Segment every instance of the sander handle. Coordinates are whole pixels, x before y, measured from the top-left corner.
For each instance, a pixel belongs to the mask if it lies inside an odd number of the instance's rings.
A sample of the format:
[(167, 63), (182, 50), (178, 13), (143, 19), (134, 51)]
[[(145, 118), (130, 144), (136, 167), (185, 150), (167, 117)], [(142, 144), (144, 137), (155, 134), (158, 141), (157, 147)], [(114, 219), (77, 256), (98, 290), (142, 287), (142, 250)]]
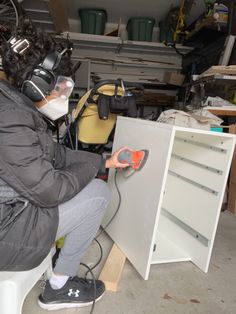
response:
[(118, 161), (121, 163), (126, 163), (132, 165), (133, 161), (132, 163), (132, 156), (133, 152), (128, 150), (129, 149), (125, 149), (121, 151), (118, 155)]

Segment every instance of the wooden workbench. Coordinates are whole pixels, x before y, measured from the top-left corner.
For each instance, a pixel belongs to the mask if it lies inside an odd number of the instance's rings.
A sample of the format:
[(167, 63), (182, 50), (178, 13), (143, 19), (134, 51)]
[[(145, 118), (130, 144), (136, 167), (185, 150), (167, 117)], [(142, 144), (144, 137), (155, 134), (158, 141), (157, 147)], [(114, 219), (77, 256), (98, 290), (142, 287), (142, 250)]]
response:
[[(209, 109), (209, 107), (206, 109), (211, 112), (211, 113), (216, 115), (219, 116), (232, 116), (230, 117), (235, 116), (236, 118), (236, 109), (232, 109), (233, 110), (227, 109)], [(234, 107), (236, 108), (236, 106)]]

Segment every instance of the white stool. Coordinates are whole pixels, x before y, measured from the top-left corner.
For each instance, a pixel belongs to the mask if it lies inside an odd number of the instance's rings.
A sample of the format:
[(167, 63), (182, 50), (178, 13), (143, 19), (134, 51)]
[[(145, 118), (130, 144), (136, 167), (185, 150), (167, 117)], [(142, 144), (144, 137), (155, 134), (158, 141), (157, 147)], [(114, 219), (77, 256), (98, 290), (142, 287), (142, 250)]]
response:
[(39, 266), (35, 268), (28, 271), (10, 272), (0, 272), (0, 314), (22, 314), (22, 308), (24, 300), (27, 295), (32, 288), (45, 272), (45, 276), (49, 277), (52, 271), (52, 253), (50, 252), (46, 258), (42, 262)]

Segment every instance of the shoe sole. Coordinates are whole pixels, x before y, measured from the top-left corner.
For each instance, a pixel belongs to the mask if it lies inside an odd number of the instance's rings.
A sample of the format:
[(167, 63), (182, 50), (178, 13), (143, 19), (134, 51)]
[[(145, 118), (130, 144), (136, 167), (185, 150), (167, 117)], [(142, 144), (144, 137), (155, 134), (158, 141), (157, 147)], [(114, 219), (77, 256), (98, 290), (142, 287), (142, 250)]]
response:
[[(42, 309), (50, 311), (53, 310), (58, 310), (66, 308), (80, 308), (89, 306), (93, 304), (93, 301), (81, 303), (72, 303), (74, 302), (68, 303), (47, 303), (49, 304), (43, 303), (38, 299), (38, 304)], [(95, 303), (100, 300), (103, 296), (105, 292), (95, 300)]]

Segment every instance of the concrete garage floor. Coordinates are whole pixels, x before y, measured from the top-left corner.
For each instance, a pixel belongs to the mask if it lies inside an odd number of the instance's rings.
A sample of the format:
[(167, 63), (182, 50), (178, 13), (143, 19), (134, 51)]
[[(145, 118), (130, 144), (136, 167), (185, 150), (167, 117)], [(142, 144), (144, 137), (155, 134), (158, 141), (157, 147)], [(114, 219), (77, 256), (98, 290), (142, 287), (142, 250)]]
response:
[[(174, 313), (185, 314), (236, 314), (236, 216), (227, 211), (221, 213), (208, 274), (204, 273), (190, 262), (186, 262), (157, 265), (152, 265), (150, 273), (149, 280), (145, 281), (141, 278), (129, 262), (127, 260), (124, 268), (119, 286), (119, 291), (115, 293), (111, 292), (107, 292), (103, 298), (96, 304), (94, 314), (170, 314)], [(26, 298), (23, 308), (23, 314), (39, 314), (50, 313), (39, 308), (37, 304), (37, 297), (41, 291), (38, 283)], [(93, 244), (84, 260), (88, 265), (97, 260), (99, 252), (96, 244)], [(108, 238), (106, 234), (102, 234), (100, 241), (104, 249), (104, 256), (103, 263), (105, 262), (107, 255), (112, 245), (112, 241)], [(82, 309), (70, 309), (50, 312), (57, 314), (70, 314), (77, 313), (86, 314), (90, 313), (90, 307)], [(102, 265), (96, 270), (95, 274), (100, 272)]]

